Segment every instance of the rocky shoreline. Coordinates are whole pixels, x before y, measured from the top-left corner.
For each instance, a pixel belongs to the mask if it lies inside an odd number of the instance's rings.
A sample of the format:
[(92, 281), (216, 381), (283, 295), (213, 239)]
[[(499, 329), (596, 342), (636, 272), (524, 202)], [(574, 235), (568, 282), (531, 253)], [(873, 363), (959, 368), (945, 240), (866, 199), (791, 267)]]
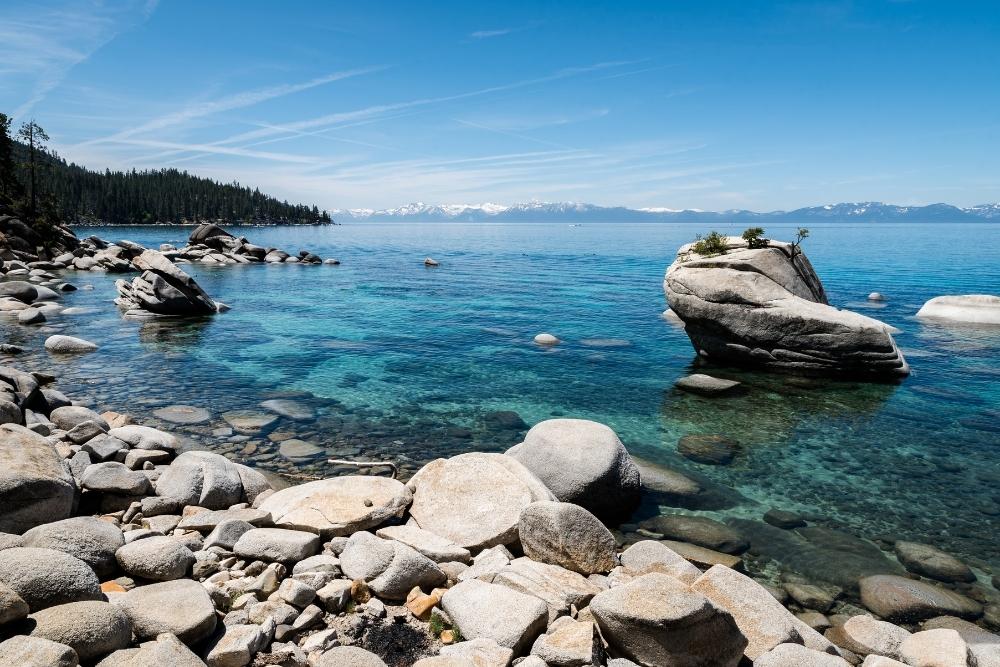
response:
[[(181, 404), (161, 407), (151, 413), (94, 411), (56, 389), (57, 374), (1, 366), (0, 371), (0, 665), (212, 665), (488, 667), (517, 664), (529, 667), (732, 665), (1000, 666), (1000, 596), (997, 577), (978, 561), (968, 564), (934, 547), (887, 536), (864, 540), (808, 516), (763, 507), (758, 517), (722, 521), (683, 508), (708, 494), (698, 480), (633, 458), (611, 428), (588, 420), (556, 419), (535, 424), (507, 453), (464, 453), (418, 465), (400, 463), (401, 480), (377, 475), (388, 469), (322, 463), (326, 450), (290, 434), (308, 432), (317, 406), (292, 394), (269, 397), (256, 410), (229, 410), (219, 427), (204, 409)], [(264, 248), (204, 225), (184, 248), (149, 250), (135, 244), (86, 239), (68, 257), (8, 249), (0, 307), (38, 323), (59, 310), (58, 294), (73, 287), (52, 270), (140, 271), (134, 281), (119, 284), (119, 305), (130, 315), (154, 316), (217, 312), (220, 308), (174, 263), (318, 263), (319, 258)], [(682, 456), (707, 465), (726, 465), (739, 446), (719, 436), (690, 436), (677, 445)], [(94, 343), (58, 334), (44, 344), (51, 355), (87, 353)], [(255, 466), (283, 459), (283, 471), (304, 470), (319, 478), (291, 486)], [(187, 432), (205, 430), (205, 440), (229, 443), (214, 453), (192, 448)], [(494, 416), (510, 435), (527, 427), (515, 413)], [(686, 390), (710, 394), (720, 389), (695, 376)], [(262, 457), (248, 450), (265, 434), (275, 450)]]
[[(814, 582), (788, 571), (771, 582), (748, 577), (759, 537), (701, 516), (667, 514), (636, 524), (617, 524), (647, 494), (662, 491), (664, 480), (636, 465), (612, 430), (594, 422), (560, 419), (539, 423), (507, 454), (468, 453), (431, 462), (405, 482), (375, 475), (340, 475), (276, 490), (262, 473), (218, 454), (183, 449), (181, 437), (140, 424), (144, 416), (95, 411), (75, 404), (53, 387), (53, 377), (3, 367), (0, 378), (9, 417), (0, 434), (0, 664), (49, 665), (364, 665), (475, 666), (692, 665), (995, 665), (1000, 657), (1000, 639), (986, 629), (996, 625), (999, 598), (966, 564), (930, 546), (896, 541), (885, 573), (860, 575), (854, 588)], [(800, 516), (772, 510), (763, 519), (778, 534), (810, 534)], [(851, 568), (850, 544), (844, 544), (844, 568)]]

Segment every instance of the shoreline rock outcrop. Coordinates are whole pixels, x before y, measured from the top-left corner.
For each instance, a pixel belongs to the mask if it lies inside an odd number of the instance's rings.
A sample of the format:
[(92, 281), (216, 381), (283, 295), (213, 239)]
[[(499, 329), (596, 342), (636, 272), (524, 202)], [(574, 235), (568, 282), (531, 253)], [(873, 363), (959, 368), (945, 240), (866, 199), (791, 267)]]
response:
[(743, 238), (727, 237), (725, 254), (704, 257), (694, 252), (692, 244), (683, 245), (666, 273), (663, 287), (671, 309), (684, 323), (685, 329), (697, 353), (708, 361), (792, 373), (851, 376), (876, 380), (893, 380), (909, 375), (909, 368), (885, 323), (866, 316), (830, 306), (820, 280), (807, 257), (791, 244), (771, 241), (768, 247), (751, 249)]
[(219, 311), (219, 307), (194, 279), (176, 266), (162, 253), (152, 250), (145, 250), (132, 260), (133, 265), (143, 273), (129, 282), (121, 280), (115, 282), (119, 295), (114, 302), (125, 311), (127, 317), (147, 314), (169, 316), (208, 315)]

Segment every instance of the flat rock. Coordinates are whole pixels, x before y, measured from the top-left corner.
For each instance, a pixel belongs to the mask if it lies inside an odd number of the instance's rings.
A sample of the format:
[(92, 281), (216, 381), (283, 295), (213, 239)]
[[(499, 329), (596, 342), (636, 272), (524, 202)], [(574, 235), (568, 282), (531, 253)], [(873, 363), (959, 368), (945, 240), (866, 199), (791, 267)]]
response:
[(399, 541), (409, 546), (433, 561), (440, 563), (445, 562), (469, 562), (471, 555), (468, 549), (461, 547), (446, 539), (415, 526), (403, 525), (383, 527), (377, 530), (376, 535), (381, 538)]
[(542, 600), (507, 587), (475, 580), (467, 580), (446, 591), (442, 599), (442, 608), (464, 637), (471, 640), (479, 638), (489, 639), (519, 654), (525, 651), (546, 628), (548, 617), (547, 606)]
[(324, 539), (346, 535), (376, 527), (392, 518), (401, 517), (413, 499), (410, 490), (397, 480), (374, 476), (346, 475), (292, 486), (274, 493), (259, 504), (259, 509), (270, 514), (276, 526), (308, 531), (321, 535)]
[(535, 597), (545, 602), (550, 623), (559, 616), (569, 613), (572, 607), (583, 608), (602, 588), (592, 581), (578, 573), (553, 565), (538, 562), (526, 557), (514, 559), (494, 576), (492, 582)]
[(52, 549), (27, 547), (16, 547), (0, 551), (0, 581), (15, 592), (26, 602), (33, 613), (49, 607), (83, 600), (98, 600), (102, 598), (99, 580), (91, 568), (83, 561), (63, 552)]
[(43, 437), (24, 427), (13, 424), (1, 424), (0, 429), (0, 507), (4, 508), (0, 514), (0, 531), (19, 534), (38, 525), (67, 518), (72, 513), (76, 484), (53, 446)]
[(270, 513), (260, 509), (248, 508), (240, 509), (210, 510), (196, 512), (183, 517), (179, 523), (178, 528), (203, 532), (210, 532), (223, 523), (231, 521), (240, 521), (245, 522), (253, 527), (271, 527), (273, 523)]
[(707, 568), (717, 564), (736, 569), (741, 569), (743, 560), (740, 556), (721, 552), (684, 542), (679, 542), (668, 540), (660, 540), (659, 542), (688, 561), (698, 566)]
[(876, 654), (898, 659), (900, 645), (910, 634), (907, 630), (888, 622), (878, 620), (868, 615), (857, 615), (850, 618), (842, 625), (832, 630), (829, 638), (834, 641), (837, 645), (861, 656)]
[(312, 408), (305, 404), (291, 399), (272, 399), (261, 402), (259, 406), (282, 417), (296, 421), (308, 421), (316, 418), (315, 412)]
[(518, 540), (517, 527), (521, 512), (532, 502), (555, 499), (545, 485), (517, 460), (506, 455), (472, 452), (445, 459), (438, 459), (424, 466), (407, 484), (413, 491), (413, 503), (410, 509), (411, 516), (418, 526), (468, 549), (479, 549), (500, 544), (509, 544)]
[(71, 647), (82, 661), (88, 662), (96, 658), (128, 646), (132, 637), (132, 623), (128, 615), (119, 607), (103, 601), (82, 601), (50, 607), (28, 617), (34, 625), (30, 634)]
[(243, 667), (249, 665), (262, 642), (262, 633), (261, 626), (253, 624), (224, 625), (223, 634), (214, 641), (207, 654), (205, 660), (208, 667)]
[(68, 646), (42, 638), (18, 635), (0, 643), (0, 664), (22, 667), (77, 667), (79, 663), (77, 653)]
[(531, 655), (538, 657), (548, 665), (556, 665), (562, 667), (580, 667), (599, 664), (602, 652), (596, 636), (594, 623), (589, 621), (576, 621), (568, 617), (560, 619), (535, 641), (531, 649)]
[(702, 574), (700, 570), (685, 558), (663, 543), (652, 540), (643, 540), (628, 547), (620, 556), (622, 567), (630, 574), (634, 576), (640, 576), (651, 573), (659, 573), (669, 575), (688, 585), (693, 584)]
[(351, 536), (340, 556), (340, 566), (345, 575), (352, 580), (363, 579), (377, 596), (390, 600), (403, 600), (414, 587), (430, 590), (445, 583), (448, 578), (436, 563), (402, 542), (382, 539), (368, 532), (360, 531)]
[(281, 456), (294, 462), (305, 462), (316, 458), (326, 454), (326, 450), (318, 445), (295, 438), (291, 438), (281, 442), (279, 449)]
[(674, 386), (678, 389), (691, 393), (704, 396), (719, 396), (733, 393), (741, 384), (741, 382), (714, 377), (706, 374), (693, 374), (681, 378), (676, 381)]
[(99, 348), (95, 343), (79, 338), (63, 335), (54, 335), (47, 338), (44, 343), (45, 349), (51, 353), (58, 354), (77, 354), (93, 352)]
[(384, 661), (376, 655), (359, 647), (351, 646), (338, 646), (327, 651), (322, 654), (316, 664), (317, 667), (387, 667)]
[(940, 628), (917, 632), (906, 638), (900, 646), (900, 657), (902, 661), (914, 667), (964, 667), (968, 664), (969, 648), (964, 640), (956, 630)]
[(172, 405), (153, 411), (153, 415), (162, 420), (172, 423), (190, 425), (200, 424), (208, 422), (211, 418), (211, 414), (208, 410), (199, 407), (184, 405)]
[(681, 437), (678, 441), (677, 448), (678, 453), (690, 460), (707, 465), (727, 465), (732, 462), (739, 451), (739, 443), (724, 436), (712, 434), (690, 434)]
[(179, 439), (173, 435), (151, 427), (139, 425), (126, 425), (110, 429), (108, 435), (126, 443), (131, 447), (137, 449), (158, 450), (170, 452), (176, 452), (180, 445)]
[(194, 554), (186, 547), (171, 537), (154, 536), (132, 542), (119, 548), (115, 555), (122, 570), (130, 576), (153, 581), (169, 581), (187, 576), (195, 562)]
[(96, 667), (204, 667), (205, 663), (175, 636), (169, 633), (163, 633), (157, 637), (155, 641), (147, 641), (139, 647), (120, 650), (113, 653), (99, 663)]
[(633, 458), (640, 471), (641, 483), (643, 490), (670, 497), (687, 498), (693, 498), (703, 491), (702, 485), (698, 482), (678, 471), (634, 457)]
[(723, 553), (738, 554), (749, 548), (749, 543), (743, 536), (727, 525), (706, 517), (677, 514), (660, 515), (642, 522), (641, 526), (672, 540), (687, 542)]
[(898, 559), (908, 571), (943, 582), (973, 582), (977, 579), (970, 567), (955, 557), (929, 545), (898, 540), (895, 544), (895, 551)]
[(139, 640), (152, 639), (163, 633), (171, 633), (187, 645), (193, 645), (208, 637), (214, 631), (216, 624), (215, 608), (205, 588), (197, 582), (186, 578), (134, 588), (123, 595), (117, 596), (112, 601), (123, 608), (132, 619), (134, 634)]
[(911, 622), (944, 615), (948, 615), (966, 619), (975, 619), (982, 615), (983, 607), (979, 603), (951, 590), (929, 583), (892, 575), (876, 575), (861, 579), (860, 584), (861, 600), (865, 607), (886, 620)]
[(600, 423), (578, 419), (550, 419), (537, 424), (528, 431), (523, 441), (505, 453), (520, 462), (549, 488), (557, 500), (577, 504), (587, 509), (602, 520), (613, 521), (626, 519), (638, 504), (641, 493), (639, 470), (613, 430)]
[(799, 644), (780, 644), (754, 661), (754, 667), (850, 667), (851, 663), (841, 657), (813, 650)]
[(598, 594), (591, 602), (590, 609), (605, 639), (617, 652), (644, 667), (658, 667), (666, 665), (710, 665), (722, 667), (735, 667), (742, 659), (747, 642), (731, 615), (721, 610), (704, 597), (673, 577), (658, 573), (651, 573)]
[(263, 412), (251, 410), (237, 410), (227, 412), (222, 414), (223, 419), (238, 433), (246, 435), (256, 435), (271, 426), (278, 420), (278, 416), (272, 413)]
[(115, 552), (124, 545), (124, 537), (120, 528), (113, 524), (95, 517), (80, 516), (41, 525), (26, 532), (22, 540), (23, 546), (58, 550), (80, 559), (90, 566), (99, 577), (107, 577), (112, 575), (117, 567)]
[(972, 324), (987, 325), (1000, 325), (1000, 296), (990, 295), (948, 295), (935, 297), (926, 302), (917, 313), (917, 317)]
[(81, 424), (88, 422), (93, 422), (97, 424), (107, 431), (109, 427), (108, 423), (96, 412), (88, 408), (81, 406), (68, 405), (56, 408), (50, 413), (49, 418), (59, 429), (68, 431)]
[(318, 553), (320, 549), (320, 541), (317, 535), (308, 532), (275, 528), (256, 528), (243, 534), (234, 546), (234, 553), (239, 556), (258, 560), (282, 562), (296, 562)]
[(153, 490), (149, 478), (143, 472), (131, 470), (122, 463), (110, 462), (93, 463), (85, 469), (81, 478), (81, 486), (89, 491), (93, 491), (117, 494), (127, 496), (140, 496), (148, 494)]
[[(481, 637), (448, 645), (442, 646), (440, 658), (450, 661), (449, 662), (427, 667), (467, 667), (471, 665), (475, 667), (502, 667), (510, 664), (513, 656), (512, 650), (490, 639)], [(531, 657), (518, 664), (527, 667), (539, 667), (530, 663)]]
[(616, 544), (613, 536), (600, 520), (584, 508), (574, 504), (552, 501), (540, 501), (526, 506), (520, 517), (518, 531), (524, 553), (533, 560), (556, 565), (586, 575), (608, 572), (616, 566)]

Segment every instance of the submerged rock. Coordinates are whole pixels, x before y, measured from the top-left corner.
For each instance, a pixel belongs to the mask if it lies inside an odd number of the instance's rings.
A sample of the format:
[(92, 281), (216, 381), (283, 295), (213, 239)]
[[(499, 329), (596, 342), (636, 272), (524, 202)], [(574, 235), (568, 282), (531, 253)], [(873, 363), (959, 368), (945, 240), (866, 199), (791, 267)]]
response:
[(860, 376), (875, 379), (891, 379), (907, 375), (910, 369), (883, 322), (848, 311), (839, 310), (829, 305), (822, 285), (806, 256), (791, 245), (772, 241), (769, 247), (751, 250), (743, 239), (728, 237), (726, 254), (706, 257), (693, 253), (692, 244), (682, 246), (665, 276), (664, 289), (671, 308), (685, 322), (685, 330), (697, 352), (708, 360), (789, 372)]
[(1000, 296), (988, 295), (950, 295), (935, 297), (926, 302), (917, 313), (917, 317), (975, 324), (1000, 325)]
[(983, 615), (983, 607), (979, 603), (963, 595), (937, 585), (893, 575), (877, 575), (864, 578), (860, 582), (860, 590), (861, 600), (865, 607), (887, 620), (909, 622), (922, 620), (943, 615), (950, 615), (965, 619), (974, 619)]
[(733, 392), (740, 387), (741, 383), (736, 381), (718, 378), (705, 374), (694, 374), (678, 379), (674, 386), (679, 389), (687, 392), (705, 396), (716, 396), (728, 394)]

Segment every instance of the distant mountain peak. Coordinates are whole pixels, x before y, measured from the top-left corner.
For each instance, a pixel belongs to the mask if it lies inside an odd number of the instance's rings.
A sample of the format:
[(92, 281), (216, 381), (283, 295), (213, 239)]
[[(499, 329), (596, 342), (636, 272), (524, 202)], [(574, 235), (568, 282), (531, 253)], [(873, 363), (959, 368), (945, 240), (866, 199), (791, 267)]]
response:
[(429, 204), (417, 202), (394, 208), (376, 210), (367, 208), (333, 210), (334, 220), (438, 222), (482, 222), (486, 221), (559, 222), (601, 221), (606, 222), (713, 222), (718, 223), (748, 221), (758, 222), (771, 221), (881, 221), (944, 222), (979, 221), (1000, 218), (1000, 203), (986, 204), (965, 208), (939, 203), (921, 206), (902, 206), (873, 201), (831, 204), (786, 211), (757, 212), (739, 209), (715, 212), (698, 209), (680, 209), (665, 207), (630, 208), (602, 206), (580, 202), (552, 202), (531, 201), (509, 205), (488, 202), (479, 204)]

